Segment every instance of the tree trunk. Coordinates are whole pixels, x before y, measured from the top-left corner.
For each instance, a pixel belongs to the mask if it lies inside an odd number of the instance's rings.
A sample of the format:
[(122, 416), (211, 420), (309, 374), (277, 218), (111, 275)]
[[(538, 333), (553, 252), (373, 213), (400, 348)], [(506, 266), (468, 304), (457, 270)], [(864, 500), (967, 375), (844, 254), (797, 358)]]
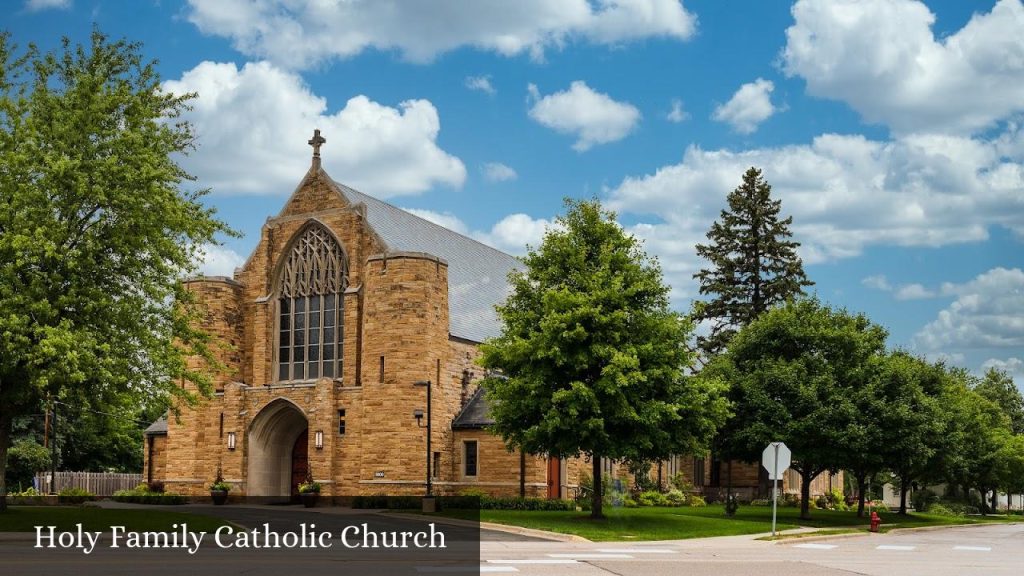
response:
[(909, 487), (905, 477), (901, 475), (900, 478), (900, 500), (899, 515), (907, 515), (907, 495)]
[(731, 459), (727, 461), (727, 503), (732, 497), (732, 461)]
[(991, 509), (994, 514), (998, 514), (998, 490), (993, 488), (992, 499), (991, 501), (992, 503)]
[(857, 517), (864, 517), (866, 498), (867, 474), (865, 473), (855, 477), (858, 488), (858, 504)]
[(592, 461), (593, 485), (591, 519), (604, 519), (602, 507), (603, 503), (603, 484), (601, 464), (601, 458), (596, 454), (591, 455)]
[(11, 438), (13, 418), (13, 414), (10, 408), (0, 405), (0, 512), (5, 512), (7, 508), (7, 500), (6, 496), (7, 492), (6, 481), (7, 456)]
[(810, 519), (809, 505), (810, 501), (810, 486), (813, 479), (816, 476), (809, 473), (801, 472), (801, 493), (800, 514), (800, 518), (805, 520)]

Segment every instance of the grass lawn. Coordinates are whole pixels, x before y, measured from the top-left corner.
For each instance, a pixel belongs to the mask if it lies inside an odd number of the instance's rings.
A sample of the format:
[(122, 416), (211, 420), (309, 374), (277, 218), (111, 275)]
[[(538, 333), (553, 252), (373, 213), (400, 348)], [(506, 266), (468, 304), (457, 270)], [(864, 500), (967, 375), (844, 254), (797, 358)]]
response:
[(213, 532), (219, 527), (230, 523), (217, 518), (184, 512), (156, 510), (106, 509), (94, 507), (68, 506), (12, 506), (5, 512), (0, 512), (0, 532), (34, 532), (36, 526), (56, 526), (58, 530), (74, 530), (77, 523), (83, 524), (83, 529), (89, 531), (109, 531), (111, 525), (125, 525), (129, 530), (142, 531), (171, 531), (173, 524), (187, 523), (191, 531), (200, 531)]
[[(555, 532), (578, 535), (593, 541), (682, 539), (700, 537), (736, 535), (771, 532), (771, 507), (741, 506), (733, 518), (725, 517), (723, 505), (713, 505), (699, 508), (606, 508), (606, 520), (590, 520), (588, 512), (548, 511), (543, 512), (525, 511), (481, 510), (480, 521), (513, 525)], [(857, 517), (855, 512), (842, 512), (826, 510), (811, 510), (812, 520), (799, 520), (799, 508), (778, 508), (778, 529), (783, 530), (797, 527), (867, 529), (868, 519)], [(1005, 517), (972, 517), (966, 518), (913, 514), (903, 517), (895, 513), (881, 513), (883, 529), (1006, 521)], [(443, 514), (459, 517), (460, 511), (453, 510)]]

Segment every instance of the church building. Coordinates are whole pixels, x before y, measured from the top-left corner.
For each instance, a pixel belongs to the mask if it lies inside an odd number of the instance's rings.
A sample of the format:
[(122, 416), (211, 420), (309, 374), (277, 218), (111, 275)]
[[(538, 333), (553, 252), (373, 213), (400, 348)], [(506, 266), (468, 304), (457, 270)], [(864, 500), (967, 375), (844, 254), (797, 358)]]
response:
[[(434, 494), (457, 494), (470, 488), (495, 495), (572, 498), (587, 464), (578, 459), (562, 460), (512, 452), (486, 428), (491, 422), (485, 395), (477, 384), (485, 373), (476, 363), (479, 343), (500, 333), (501, 325), (494, 309), (508, 294), (507, 274), (523, 264), (516, 258), (332, 180), (320, 165), (320, 146), (326, 142), (317, 130), (309, 143), (314, 149), (311, 166), (278, 215), (267, 219), (255, 250), (232, 277), (198, 277), (185, 283), (205, 308), (204, 328), (225, 345), (214, 349), (228, 369), (215, 377), (214, 395), (155, 422), (146, 430), (144, 479), (163, 482), (167, 491), (193, 495), (204, 494), (219, 472), (238, 495), (280, 497), (293, 495), (308, 475), (322, 484), (323, 495), (423, 494), (429, 481)], [(678, 456), (651, 467), (660, 484), (679, 472), (712, 498), (725, 484), (722, 462)], [(759, 492), (758, 465), (738, 463), (729, 469), (733, 488), (746, 488), (751, 497)], [(603, 470), (626, 481), (625, 466), (608, 461)], [(193, 367), (202, 368), (201, 359), (193, 358)]]

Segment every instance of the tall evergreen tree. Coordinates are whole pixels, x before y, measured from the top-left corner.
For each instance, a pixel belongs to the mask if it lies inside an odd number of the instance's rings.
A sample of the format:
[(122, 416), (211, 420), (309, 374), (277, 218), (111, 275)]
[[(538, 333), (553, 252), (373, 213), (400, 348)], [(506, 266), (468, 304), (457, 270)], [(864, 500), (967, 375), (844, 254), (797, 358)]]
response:
[(721, 351), (740, 327), (745, 326), (773, 306), (803, 293), (803, 288), (814, 284), (805, 277), (801, 259), (795, 253), (800, 243), (790, 240), (792, 217), (779, 220), (781, 201), (772, 199), (770, 186), (764, 179), (759, 169), (752, 167), (743, 175), (743, 183), (728, 195), (728, 205), (706, 235), (710, 243), (697, 245), (697, 253), (711, 263), (710, 268), (700, 270), (693, 276), (700, 282), (700, 295), (711, 296), (709, 300), (695, 303), (694, 319), (713, 321), (710, 336), (698, 338), (698, 344), (703, 353), (710, 356)]

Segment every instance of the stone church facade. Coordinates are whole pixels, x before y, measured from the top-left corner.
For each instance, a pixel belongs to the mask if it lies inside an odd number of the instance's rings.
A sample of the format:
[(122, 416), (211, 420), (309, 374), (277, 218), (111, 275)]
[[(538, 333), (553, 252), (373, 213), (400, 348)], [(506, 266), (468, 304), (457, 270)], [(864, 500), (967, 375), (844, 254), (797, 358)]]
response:
[[(507, 496), (572, 497), (586, 463), (518, 454), (485, 429), (490, 421), (486, 399), (476, 383), (485, 373), (476, 363), (479, 342), (501, 332), (494, 308), (507, 294), (507, 274), (521, 264), (518, 259), (331, 180), (321, 166), (317, 131), (312, 165), (278, 215), (267, 219), (255, 250), (232, 277), (198, 277), (185, 283), (205, 307), (204, 327), (224, 345), (215, 350), (227, 370), (216, 377), (214, 395), (152, 424), (146, 432), (144, 479), (163, 482), (168, 491), (196, 495), (205, 493), (219, 471), (237, 495), (282, 497), (291, 495), (308, 474), (322, 484), (324, 495), (423, 494), (427, 475), (427, 385), (431, 393), (430, 473), (434, 494), (457, 494), (470, 488)], [(680, 471), (700, 489), (725, 482), (704, 459), (673, 458), (651, 469), (665, 480)], [(736, 465), (732, 484), (757, 486), (756, 467)], [(609, 462), (605, 469), (614, 476), (624, 477), (624, 467)]]

